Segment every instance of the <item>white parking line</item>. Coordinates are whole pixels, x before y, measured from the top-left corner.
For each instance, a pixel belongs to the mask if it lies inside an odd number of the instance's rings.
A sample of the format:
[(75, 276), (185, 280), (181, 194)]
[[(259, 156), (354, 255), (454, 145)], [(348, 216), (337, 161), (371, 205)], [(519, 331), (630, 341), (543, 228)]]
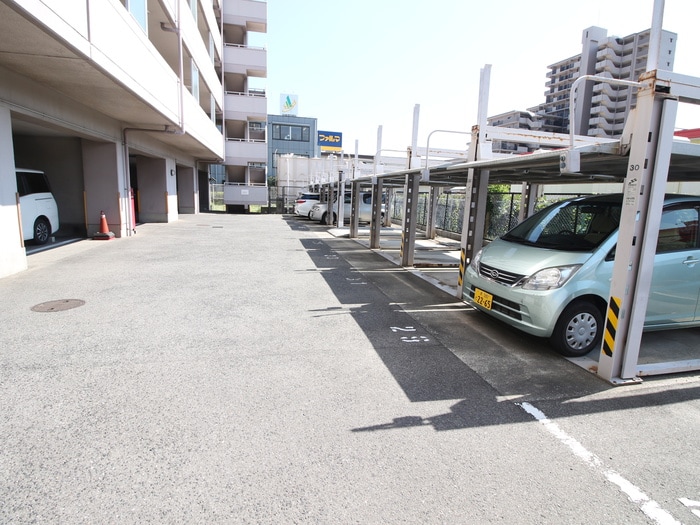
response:
[(561, 429), (557, 424), (547, 418), (543, 412), (527, 402), (517, 404), (538, 421), (553, 435), (564, 444), (579, 458), (592, 468), (600, 472), (609, 481), (618, 486), (623, 493), (634, 503), (638, 505), (644, 514), (659, 525), (681, 524), (670, 513), (660, 507), (657, 502), (651, 499), (637, 487), (613, 470), (605, 466), (597, 456), (589, 451), (580, 443)]
[[(680, 502), (687, 507), (700, 507), (700, 501), (691, 500), (687, 498), (679, 498)], [(691, 509), (691, 512), (696, 516), (700, 518), (700, 510), (696, 509)]]

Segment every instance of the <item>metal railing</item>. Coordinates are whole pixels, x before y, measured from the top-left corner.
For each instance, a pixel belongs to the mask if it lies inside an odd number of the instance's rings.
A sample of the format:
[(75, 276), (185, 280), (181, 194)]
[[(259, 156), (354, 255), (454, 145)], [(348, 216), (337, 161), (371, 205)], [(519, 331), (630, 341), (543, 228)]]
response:
[[(521, 202), (521, 193), (489, 193), (488, 197), (484, 236), (485, 240), (492, 240), (504, 234), (518, 224)], [(442, 193), (439, 197), (434, 215), (436, 229), (446, 233), (458, 236), (462, 234), (465, 194)], [(392, 222), (399, 223), (403, 220), (403, 193), (398, 192), (393, 195), (388, 207)], [(418, 200), (418, 205), (416, 223), (419, 229), (425, 230), (427, 225), (427, 213), (429, 197), (429, 193), (420, 193)], [(535, 212), (555, 202), (572, 197), (584, 195), (580, 193), (571, 194), (549, 193), (539, 197), (535, 205)]]

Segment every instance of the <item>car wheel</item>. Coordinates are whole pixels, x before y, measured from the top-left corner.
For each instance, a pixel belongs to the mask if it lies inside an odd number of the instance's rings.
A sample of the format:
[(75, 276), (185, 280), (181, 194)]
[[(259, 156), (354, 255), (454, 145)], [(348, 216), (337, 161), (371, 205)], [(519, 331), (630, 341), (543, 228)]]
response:
[(35, 220), (33, 231), (33, 239), (36, 244), (42, 245), (46, 243), (49, 239), (51, 233), (51, 229), (49, 221), (45, 217), (40, 217)]
[(550, 342), (559, 353), (567, 357), (582, 357), (601, 344), (603, 329), (603, 314), (595, 304), (585, 299), (571, 304), (562, 312), (555, 326)]
[(326, 224), (327, 214), (328, 213), (323, 213), (320, 220), (321, 224)]

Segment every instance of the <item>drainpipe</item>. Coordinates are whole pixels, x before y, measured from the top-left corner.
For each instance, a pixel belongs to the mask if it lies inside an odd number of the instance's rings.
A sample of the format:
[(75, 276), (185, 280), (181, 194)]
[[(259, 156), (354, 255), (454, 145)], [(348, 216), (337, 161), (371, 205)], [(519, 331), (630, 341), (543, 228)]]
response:
[(184, 135), (184, 66), (183, 39), (181, 29), (181, 5), (183, 0), (177, 0), (177, 19), (175, 27), (165, 24), (167, 23), (161, 22), (160, 26), (163, 31), (174, 33), (177, 35), (178, 45), (178, 58), (179, 66), (178, 79), (179, 83), (178, 102), (178, 129), (172, 129), (169, 125), (165, 125), (163, 129), (140, 128), (130, 127), (123, 128), (122, 133), (122, 141), (124, 153), (125, 172), (125, 177), (124, 186), (127, 198), (126, 211), (125, 215), (127, 218), (126, 224), (127, 228), (127, 236), (131, 236), (135, 231), (135, 226), (131, 212), (130, 200), (131, 196), (129, 149), (127, 139), (127, 133), (130, 131), (135, 131), (158, 132), (179, 135)]
[(183, 39), (181, 29), (181, 5), (183, 0), (178, 0), (177, 5), (177, 23), (175, 27), (170, 26), (163, 22), (160, 23), (161, 30), (168, 32), (175, 33), (177, 36), (178, 41), (179, 91), (178, 103), (179, 107), (179, 118), (178, 129), (174, 134), (184, 134), (184, 64)]
[(130, 172), (129, 149), (127, 138), (127, 133), (133, 131), (152, 132), (156, 132), (172, 134), (177, 132), (170, 129), (169, 125), (165, 125), (163, 129), (140, 128), (130, 127), (126, 127), (122, 129), (122, 141), (124, 160), (124, 190), (126, 194), (126, 207), (124, 215), (126, 218), (127, 236), (130, 236), (135, 233), (134, 217), (132, 217), (130, 204), (131, 196)]

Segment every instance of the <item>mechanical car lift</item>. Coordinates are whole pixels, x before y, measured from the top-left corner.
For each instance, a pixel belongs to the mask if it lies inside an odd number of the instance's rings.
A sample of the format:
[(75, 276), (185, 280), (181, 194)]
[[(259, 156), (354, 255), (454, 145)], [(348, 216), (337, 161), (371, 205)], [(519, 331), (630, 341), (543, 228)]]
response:
[[(613, 276), (607, 310), (605, 331), (597, 371), (599, 376), (613, 383), (635, 381), (638, 376), (700, 369), (700, 359), (645, 365), (638, 364), (643, 325), (646, 313), (659, 228), (672, 151), (674, 128), (679, 103), (700, 104), (700, 79), (660, 70), (648, 72), (640, 77), (641, 86), (638, 91), (636, 114), (630, 137), (629, 161), (624, 183), (620, 230), (613, 270)], [(700, 264), (700, 261), (691, 260), (689, 264)]]
[[(639, 365), (639, 352), (650, 287), (658, 231), (671, 158), (675, 120), (679, 103), (700, 104), (700, 79), (662, 70), (654, 70), (643, 75), (639, 83), (636, 108), (631, 113), (622, 140), (572, 136), (570, 145), (551, 134), (528, 132), (528, 139), (567, 147), (551, 153), (550, 158), (556, 157), (558, 173), (534, 178), (535, 183), (527, 182), (545, 155), (522, 156), (510, 159), (477, 159), (477, 153), (487, 138), (511, 135), (511, 140), (517, 141), (517, 130), (502, 130), (481, 124), (473, 128), (468, 161), (449, 166), (432, 167), (428, 170), (408, 170), (352, 181), (353, 193), (359, 193), (361, 184), (372, 184), (374, 210), (370, 231), (370, 248), (378, 248), (380, 224), (376, 219), (381, 206), (379, 196), (385, 187), (403, 182), (405, 201), (401, 246), (401, 266), (412, 266), (415, 246), (417, 199), (420, 185), (466, 185), (464, 220), (460, 254), (459, 298), (465, 266), (482, 246), (487, 188), (490, 182), (502, 180), (502, 164), (519, 165), (510, 171), (510, 180), (520, 177), (523, 187), (523, 217), (531, 214), (536, 196), (536, 184), (562, 180), (579, 181), (607, 177), (602, 169), (597, 176), (577, 173), (587, 161), (586, 154), (591, 153), (595, 162), (607, 155), (616, 159), (617, 169), (622, 170), (621, 162), (626, 161), (626, 172), (608, 178), (623, 181), (624, 196), (619, 237), (607, 310), (605, 335), (598, 362), (583, 357), (571, 360), (615, 385), (639, 381), (641, 376), (672, 373), (700, 369), (700, 359)], [(694, 159), (693, 173), (700, 173), (700, 158)], [(357, 236), (357, 226), (351, 222), (350, 238)]]
[[(639, 364), (639, 353), (650, 288), (657, 239), (673, 147), (674, 126), (679, 103), (700, 104), (700, 79), (656, 69), (641, 76), (637, 97), (637, 106), (630, 114), (631, 121), (619, 143), (619, 156), (629, 153), (623, 188), (623, 202), (619, 234), (606, 316), (604, 335), (598, 363), (584, 357), (571, 360), (594, 372), (600, 377), (614, 384), (640, 381), (640, 376), (672, 373), (700, 369), (700, 359), (695, 359), (649, 364)], [(495, 169), (499, 161), (471, 162), (467, 182), (467, 195), (462, 242), (459, 285), (461, 289), (464, 266), (482, 246), (480, 235), (484, 226), (486, 186), (489, 182), (489, 166)], [(561, 175), (575, 175), (584, 161), (579, 155), (581, 147), (573, 147), (559, 151)], [(524, 184), (524, 209), (531, 210), (534, 192), (528, 184)], [(537, 163), (541, 159), (522, 158), (518, 169), (522, 175), (529, 173), (528, 162)], [(700, 264), (699, 260), (689, 259), (686, 264)], [(696, 158), (694, 172), (698, 171), (700, 158)], [(472, 143), (479, 141), (478, 130)]]

